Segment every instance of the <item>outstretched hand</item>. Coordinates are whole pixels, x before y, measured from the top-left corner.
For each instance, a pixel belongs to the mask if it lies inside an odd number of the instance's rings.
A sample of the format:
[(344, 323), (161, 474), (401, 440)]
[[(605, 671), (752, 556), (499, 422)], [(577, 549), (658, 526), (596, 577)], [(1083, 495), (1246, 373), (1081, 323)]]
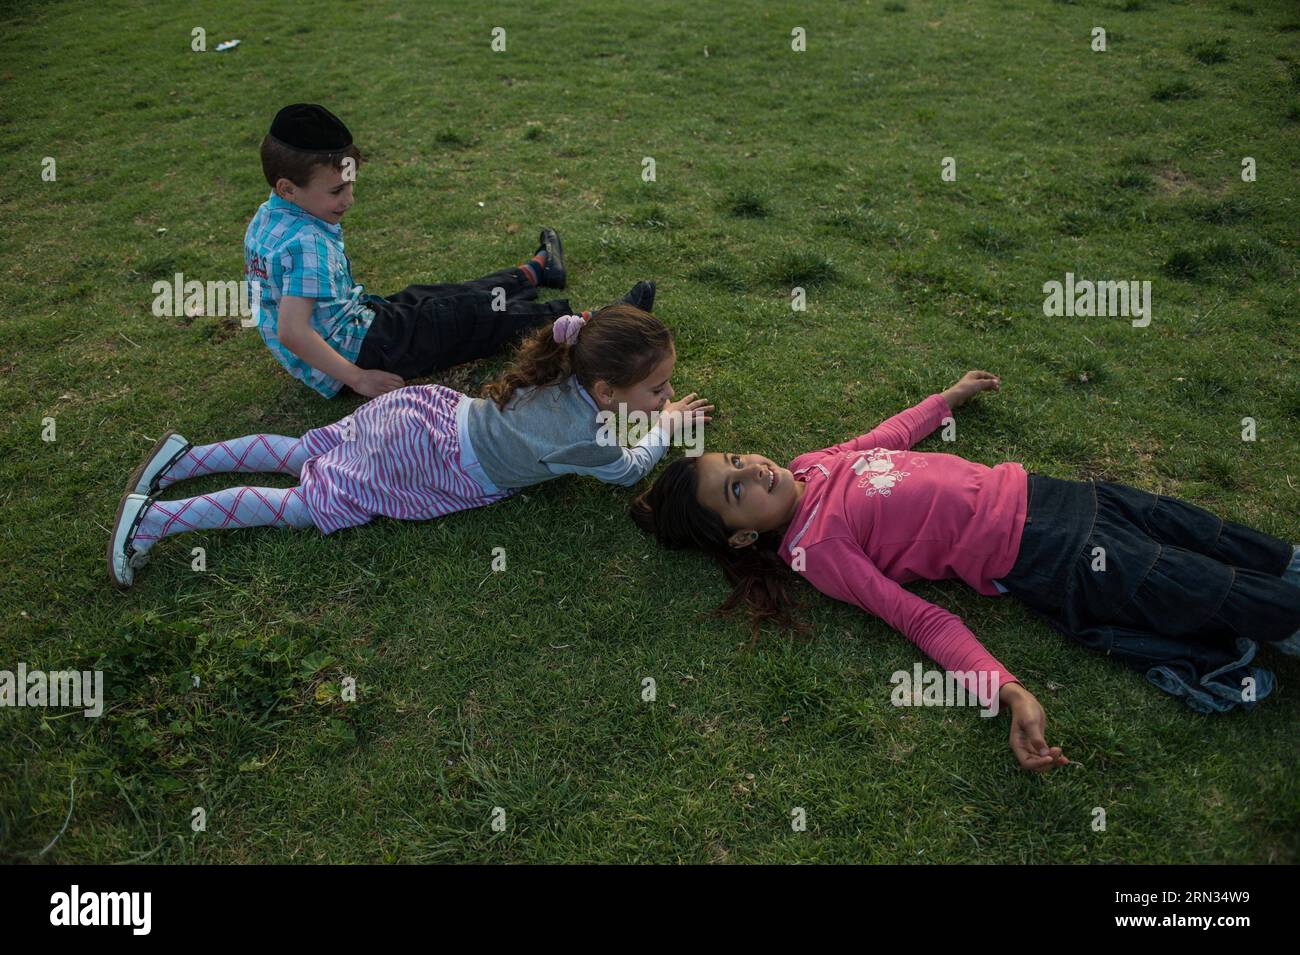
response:
[(1048, 747), (1045, 738), (1045, 712), (1034, 696), (1018, 684), (1005, 684), (1002, 688), (1003, 701), (1011, 705), (1010, 746), (1021, 767), (1032, 772), (1043, 773), (1055, 767), (1068, 764), (1069, 760), (1064, 756), (1060, 747)]
[(668, 418), (672, 432), (681, 435), (687, 420), (691, 420), (694, 427), (698, 427), (712, 420), (708, 412), (714, 410), (714, 405), (710, 404), (704, 399), (696, 397), (696, 393), (690, 393), (677, 401), (666, 403), (661, 413), (661, 418)]
[(956, 383), (945, 390), (942, 394), (950, 407), (954, 409), (965, 403), (969, 398), (983, 391), (991, 390), (996, 391), (1000, 389), (1000, 378), (992, 373), (980, 370), (971, 370)]

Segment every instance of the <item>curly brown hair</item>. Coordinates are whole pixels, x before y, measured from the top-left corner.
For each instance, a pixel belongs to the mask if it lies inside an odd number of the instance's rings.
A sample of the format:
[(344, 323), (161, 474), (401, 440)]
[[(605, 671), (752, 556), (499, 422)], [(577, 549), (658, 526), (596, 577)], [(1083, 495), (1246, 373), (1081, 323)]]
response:
[(483, 397), (491, 399), (503, 410), (519, 388), (555, 385), (575, 374), (585, 390), (592, 391), (596, 382), (602, 380), (615, 387), (628, 387), (644, 380), (672, 350), (674, 337), (672, 331), (651, 314), (632, 305), (621, 303), (601, 309), (588, 319), (572, 345), (557, 342), (553, 335), (553, 323), (537, 328), (520, 344), (511, 364), (501, 376), (483, 387)]

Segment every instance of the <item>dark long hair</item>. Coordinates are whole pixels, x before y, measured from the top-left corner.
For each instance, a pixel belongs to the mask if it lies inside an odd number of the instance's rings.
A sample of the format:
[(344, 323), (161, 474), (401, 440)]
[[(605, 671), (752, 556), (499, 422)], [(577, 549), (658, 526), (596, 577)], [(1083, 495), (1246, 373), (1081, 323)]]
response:
[(553, 322), (538, 328), (519, 345), (511, 364), (501, 376), (483, 387), (483, 396), (492, 400), (503, 410), (518, 388), (529, 386), (543, 387), (560, 383), (573, 374), (589, 393), (597, 380), (603, 380), (615, 387), (624, 388), (641, 382), (669, 355), (673, 342), (673, 333), (654, 316), (632, 305), (621, 303), (598, 310), (586, 321), (573, 345), (558, 343), (553, 336)]
[(731, 536), (719, 514), (697, 500), (699, 458), (687, 456), (673, 461), (647, 490), (632, 501), (628, 508), (629, 517), (644, 531), (653, 535), (660, 545), (673, 549), (696, 549), (714, 557), (732, 587), (732, 593), (713, 613), (728, 616), (744, 612), (748, 617), (755, 643), (762, 623), (769, 622), (806, 634), (808, 626), (795, 620), (789, 612), (799, 605), (788, 592), (788, 585), (797, 578), (777, 553), (783, 535), (781, 531), (764, 532), (751, 546), (733, 548), (728, 541)]

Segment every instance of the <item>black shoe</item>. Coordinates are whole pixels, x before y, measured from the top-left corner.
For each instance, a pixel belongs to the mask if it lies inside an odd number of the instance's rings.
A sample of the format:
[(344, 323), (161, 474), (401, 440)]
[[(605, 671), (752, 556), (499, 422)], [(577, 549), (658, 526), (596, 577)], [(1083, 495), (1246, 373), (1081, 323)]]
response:
[(657, 286), (653, 280), (638, 281), (627, 294), (619, 302), (632, 305), (646, 312), (652, 311)]
[(540, 282), (541, 286), (559, 289), (565, 288), (566, 282), (566, 274), (562, 244), (559, 236), (554, 230), (545, 226), (541, 231), (539, 241), (541, 248), (545, 250), (547, 258), (547, 262), (543, 270)]

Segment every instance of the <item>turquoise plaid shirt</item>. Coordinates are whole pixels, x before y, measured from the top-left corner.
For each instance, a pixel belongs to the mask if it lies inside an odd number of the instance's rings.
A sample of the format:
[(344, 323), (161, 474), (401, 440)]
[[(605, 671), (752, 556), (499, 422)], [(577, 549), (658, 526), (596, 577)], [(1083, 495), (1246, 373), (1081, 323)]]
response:
[(328, 223), (272, 193), (250, 222), (244, 239), (245, 271), (257, 318), (259, 333), (278, 361), (294, 376), (327, 398), (335, 396), (343, 383), (313, 368), (288, 350), (278, 338), (278, 306), (283, 295), (316, 299), (310, 326), (338, 353), (354, 363), (374, 315), (362, 285), (354, 283), (339, 225)]

